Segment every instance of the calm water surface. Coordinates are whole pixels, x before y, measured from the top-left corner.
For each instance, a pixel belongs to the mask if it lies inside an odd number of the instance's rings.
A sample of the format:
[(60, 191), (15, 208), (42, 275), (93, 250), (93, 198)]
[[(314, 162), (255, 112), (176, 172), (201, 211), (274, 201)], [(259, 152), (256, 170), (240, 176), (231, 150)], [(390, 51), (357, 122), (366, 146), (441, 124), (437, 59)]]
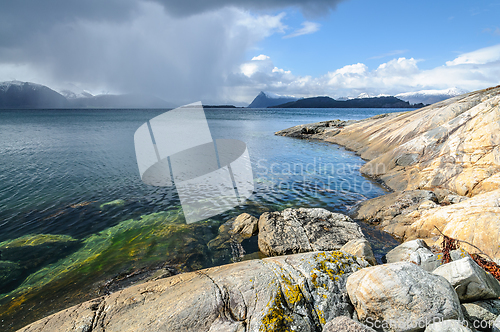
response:
[[(184, 224), (179, 200), (174, 188), (159, 188), (148, 186), (141, 182), (135, 157), (133, 137), (135, 131), (142, 123), (167, 110), (44, 110), (0, 111), (0, 316), (2, 331), (17, 328), (35, 319), (66, 306), (95, 296), (100, 283), (118, 274), (166, 262), (182, 271), (228, 263), (236, 259), (225, 250), (206, 244), (216, 237), (221, 223), (243, 212), (258, 215), (265, 211), (281, 210), (287, 207), (320, 207), (343, 213), (360, 201), (384, 194), (386, 190), (358, 173), (363, 161), (351, 152), (332, 144), (275, 136), (274, 132), (295, 125), (333, 119), (362, 119), (382, 113), (401, 111), (397, 109), (205, 109), (213, 138), (232, 138), (242, 140), (247, 144), (254, 171), (255, 193), (245, 204), (225, 213), (188, 227)], [(369, 228), (364, 228), (373, 240), (379, 256), (394, 244), (393, 240)], [(244, 242), (247, 258), (255, 257), (256, 240)]]

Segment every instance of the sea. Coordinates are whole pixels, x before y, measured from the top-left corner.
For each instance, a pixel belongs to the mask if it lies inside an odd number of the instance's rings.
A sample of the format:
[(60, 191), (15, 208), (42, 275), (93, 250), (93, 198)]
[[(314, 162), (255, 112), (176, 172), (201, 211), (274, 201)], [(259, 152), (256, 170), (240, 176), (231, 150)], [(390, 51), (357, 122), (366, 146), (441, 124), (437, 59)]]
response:
[[(335, 119), (358, 120), (384, 113), (407, 111), (409, 109), (289, 109), (205, 108), (205, 114), (213, 138), (236, 139), (246, 143), (252, 166), (255, 187), (253, 195), (240, 205), (228, 211), (193, 224), (186, 224), (176, 187), (154, 187), (141, 182), (134, 146), (134, 132), (144, 123), (169, 109), (0, 110), (0, 331), (12, 331), (40, 318), (69, 306), (113, 290), (121, 285), (116, 281), (131, 280), (160, 270), (166, 273), (176, 273), (260, 257), (256, 237), (244, 241), (237, 250), (220, 236), (218, 226), (244, 212), (257, 217), (264, 212), (303, 207), (323, 208), (334, 212), (347, 213), (361, 201), (386, 194), (387, 190), (376, 182), (364, 176), (358, 171), (365, 161), (351, 151), (330, 143), (277, 136), (275, 132), (295, 125)], [(372, 243), (377, 259), (398, 244), (393, 238), (369, 225), (360, 224)]]

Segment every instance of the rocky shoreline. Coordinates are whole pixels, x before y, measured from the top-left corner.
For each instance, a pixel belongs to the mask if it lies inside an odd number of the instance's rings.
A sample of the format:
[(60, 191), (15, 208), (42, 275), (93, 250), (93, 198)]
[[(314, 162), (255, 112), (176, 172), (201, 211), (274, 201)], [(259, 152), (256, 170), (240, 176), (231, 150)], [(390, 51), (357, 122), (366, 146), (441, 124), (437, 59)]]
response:
[[(237, 252), (245, 239), (257, 236), (259, 248), (268, 258), (251, 260), (172, 276), (165, 275), (112, 293), (67, 309), (33, 323), (19, 331), (313, 331), (500, 331), (500, 282), (468, 256), (479, 249), (494, 260), (500, 260), (500, 86), (464, 95), (414, 111), (382, 115), (359, 121), (336, 120), (298, 126), (281, 131), (278, 135), (336, 143), (354, 151), (367, 161), (361, 172), (384, 183), (394, 191), (387, 195), (362, 202), (353, 212), (351, 217), (375, 225), (405, 242), (386, 254), (387, 264), (377, 265), (371, 247), (361, 229), (350, 217), (321, 209), (288, 209), (278, 212), (266, 212), (257, 217), (245, 213), (219, 227), (219, 236), (207, 245), (219, 250)], [(452, 238), (463, 240), (460, 249), (443, 252), (436, 246), (444, 240), (439, 231)]]
[(276, 135), (333, 142), (355, 152), (368, 162), (360, 168), (362, 173), (385, 184), (394, 193), (363, 202), (351, 216), (357, 219), (380, 226), (383, 230), (405, 241), (420, 238), (425, 239), (429, 245), (437, 243), (440, 235), (434, 226), (436, 226), (448, 236), (466, 241), (480, 248), (493, 259), (500, 260), (500, 124), (500, 85), (452, 98), (415, 111), (384, 114), (352, 123), (337, 120), (297, 126), (277, 132)]

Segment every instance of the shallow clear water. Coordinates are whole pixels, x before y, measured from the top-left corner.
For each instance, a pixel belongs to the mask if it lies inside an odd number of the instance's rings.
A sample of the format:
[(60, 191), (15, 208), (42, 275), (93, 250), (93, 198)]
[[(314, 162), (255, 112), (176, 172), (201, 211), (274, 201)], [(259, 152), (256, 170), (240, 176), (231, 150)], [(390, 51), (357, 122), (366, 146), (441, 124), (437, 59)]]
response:
[[(230, 256), (217, 256), (206, 248), (206, 243), (216, 236), (219, 224), (243, 212), (258, 215), (264, 211), (279, 210), (289, 207), (322, 207), (332, 211), (345, 212), (359, 201), (384, 194), (386, 190), (358, 173), (363, 161), (351, 152), (332, 144), (275, 136), (273, 132), (296, 125), (332, 119), (361, 119), (382, 113), (401, 111), (397, 109), (205, 109), (213, 138), (233, 138), (246, 142), (252, 163), (255, 182), (255, 193), (245, 204), (186, 229), (179, 207), (180, 203), (174, 188), (150, 187), (141, 182), (135, 157), (133, 137), (135, 130), (146, 121), (167, 110), (31, 110), (0, 111), (0, 250), (4, 242), (32, 235), (31, 244), (24, 243), (19, 249), (1, 252), (0, 261), (16, 262), (16, 273), (0, 287), (0, 305), (7, 306), (18, 313), (27, 310), (30, 294), (44, 294), (48, 302), (62, 302), (52, 307), (52, 311), (90, 296), (87, 292), (97, 282), (124, 271), (159, 262), (185, 263), (183, 259), (197, 262), (184, 266), (186, 270), (231, 262)], [(5, 316), (3, 328), (12, 328), (15, 315)], [(195, 245), (186, 252), (172, 238)], [(34, 316), (26, 315), (26, 323), (48, 312), (41, 309)], [(73, 300), (58, 300), (63, 287)], [(249, 243), (246, 248), (248, 255), (256, 250), (255, 243)], [(33, 251), (42, 249), (47, 255), (34, 255)], [(366, 229), (370, 236), (377, 236), (373, 229)], [(34, 238), (38, 234), (44, 234), (50, 237)], [(83, 252), (93, 252), (93, 256), (84, 256)], [(120, 199), (114, 204), (101, 204)], [(21, 302), (12, 306), (15, 298)], [(26, 291), (30, 286), (36, 293)], [(190, 231), (192, 238), (184, 238)]]

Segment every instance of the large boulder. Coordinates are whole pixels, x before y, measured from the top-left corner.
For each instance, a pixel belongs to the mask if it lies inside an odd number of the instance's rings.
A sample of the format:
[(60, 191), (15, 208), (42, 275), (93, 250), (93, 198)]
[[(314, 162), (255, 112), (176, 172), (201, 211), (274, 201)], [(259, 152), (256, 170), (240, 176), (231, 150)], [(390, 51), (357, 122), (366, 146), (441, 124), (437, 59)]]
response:
[(355, 321), (352, 319), (345, 316), (339, 316), (327, 322), (324, 327), (322, 331), (325, 332), (375, 332), (375, 330), (360, 323)]
[(347, 290), (350, 298), (356, 310), (359, 320), (369, 326), (379, 327), (386, 331), (423, 331), (427, 324), (437, 319), (463, 319), (458, 297), (450, 283), (444, 278), (427, 272), (411, 262), (399, 262), (401, 263), (386, 264), (363, 269), (351, 275), (347, 281)]
[(472, 332), (472, 330), (468, 327), (463, 325), (461, 321), (455, 320), (447, 320), (443, 321), (435, 322), (429, 325), (428, 326), (425, 330), (425, 332)]
[(338, 316), (352, 316), (353, 308), (349, 301), (345, 285), (347, 276), (361, 268), (354, 257), (338, 252), (316, 252), (270, 258), (236, 263), (178, 275), (130, 287), (119, 292), (77, 305), (36, 322), (20, 330), (24, 332), (82, 331), (133, 332), (146, 331), (150, 332), (169, 331), (278, 331), (292, 329), (299, 331), (319, 331), (326, 322)]
[(361, 228), (350, 217), (337, 213), (333, 213), (324, 209), (318, 208), (305, 208), (293, 209), (289, 208), (279, 212), (267, 212), (262, 214), (259, 219), (259, 227), (258, 244), (261, 252), (268, 256), (273, 256), (305, 252), (324, 250), (338, 250), (349, 241), (355, 239), (364, 238)]
[(496, 299), (500, 297), (500, 284), (491, 274), (486, 272), (476, 263), (469, 257), (465, 257), (465, 258), (442, 265), (433, 271), (434, 274), (439, 275), (447, 279), (453, 286), (461, 301), (468, 302), (480, 300)]

